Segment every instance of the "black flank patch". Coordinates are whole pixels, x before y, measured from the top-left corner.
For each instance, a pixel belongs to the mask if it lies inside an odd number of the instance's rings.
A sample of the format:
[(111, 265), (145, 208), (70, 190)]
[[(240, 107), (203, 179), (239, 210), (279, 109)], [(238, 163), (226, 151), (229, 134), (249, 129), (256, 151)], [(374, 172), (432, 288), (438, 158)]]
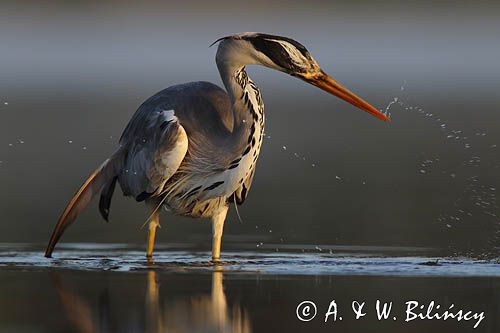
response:
[(250, 134), (248, 139), (248, 143), (249, 145), (252, 140), (253, 136), (255, 132), (255, 123), (253, 123), (251, 129)]
[(231, 162), (229, 163), (232, 164), (237, 163), (241, 160), (241, 156), (240, 158), (238, 158), (234, 160)]
[(191, 190), (186, 194), (186, 198), (188, 198), (196, 193), (202, 186), (201, 185), (197, 187), (196, 187)]
[(230, 165), (228, 168), (228, 170), (233, 169), (237, 167), (238, 167), (239, 164), (237, 163), (238, 164)]
[(209, 203), (206, 203), (203, 208), (200, 212), (201, 215), (203, 215), (206, 211), (209, 205)]
[(252, 116), (255, 122), (256, 120), (257, 122), (258, 117), (257, 113), (252, 109)]
[(241, 196), (242, 200), (245, 200), (247, 192), (247, 189), (245, 185), (243, 183), (242, 188)]
[(223, 184), (225, 182), (223, 181), (218, 181), (220, 182), (216, 182), (211, 185), (208, 187), (203, 190), (206, 191), (214, 189), (219, 186)]
[(251, 147), (249, 146), (248, 146), (245, 151), (244, 151), (242, 155), (245, 156), (247, 153), (248, 155), (249, 150), (250, 152)]

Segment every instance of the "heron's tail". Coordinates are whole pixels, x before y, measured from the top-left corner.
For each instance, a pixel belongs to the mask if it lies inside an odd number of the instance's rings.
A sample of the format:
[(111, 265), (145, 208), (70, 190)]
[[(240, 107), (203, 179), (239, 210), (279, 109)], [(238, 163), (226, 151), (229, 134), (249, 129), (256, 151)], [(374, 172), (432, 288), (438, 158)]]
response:
[[(60, 217), (54, 229), (45, 253), (45, 257), (51, 257), (53, 251), (58, 241), (68, 226), (76, 219), (78, 215), (89, 203), (96, 194), (100, 191), (103, 186), (111, 181), (113, 184), (111, 187), (111, 196), (114, 188), (114, 180), (122, 166), (124, 153), (122, 149), (119, 149), (97, 169), (94, 171), (81, 187), (71, 200)], [(107, 193), (109, 193), (109, 185), (105, 187), (108, 188)]]

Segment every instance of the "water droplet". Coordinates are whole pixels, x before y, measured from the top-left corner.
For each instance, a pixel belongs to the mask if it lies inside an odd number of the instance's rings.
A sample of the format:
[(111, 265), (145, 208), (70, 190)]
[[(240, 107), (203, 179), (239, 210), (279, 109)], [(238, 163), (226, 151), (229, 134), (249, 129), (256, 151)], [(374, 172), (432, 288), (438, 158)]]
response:
[(287, 150), (287, 147), (286, 146), (282, 146), (283, 151), (284, 150)]
[(72, 140), (68, 140), (68, 143), (71, 144), (74, 142)]

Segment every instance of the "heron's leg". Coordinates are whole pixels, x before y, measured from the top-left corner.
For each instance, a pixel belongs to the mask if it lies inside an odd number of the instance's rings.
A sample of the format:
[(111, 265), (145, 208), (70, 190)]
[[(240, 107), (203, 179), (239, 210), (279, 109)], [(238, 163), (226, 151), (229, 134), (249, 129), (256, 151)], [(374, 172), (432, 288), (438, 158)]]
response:
[(219, 261), (220, 257), (221, 242), (223, 231), (224, 222), (226, 218), (228, 207), (226, 204), (217, 210), (212, 217), (212, 234), (213, 238), (212, 243), (212, 261)]
[(152, 203), (148, 202), (148, 206), (150, 209), (151, 214), (155, 209), (157, 210), (152, 214), (150, 219), (148, 223), (148, 231), (147, 250), (146, 257), (150, 260), (153, 256), (153, 252), (155, 240), (156, 229), (157, 227), (161, 227), (159, 221), (160, 214), (160, 210), (156, 208), (157, 208), (156, 203)]

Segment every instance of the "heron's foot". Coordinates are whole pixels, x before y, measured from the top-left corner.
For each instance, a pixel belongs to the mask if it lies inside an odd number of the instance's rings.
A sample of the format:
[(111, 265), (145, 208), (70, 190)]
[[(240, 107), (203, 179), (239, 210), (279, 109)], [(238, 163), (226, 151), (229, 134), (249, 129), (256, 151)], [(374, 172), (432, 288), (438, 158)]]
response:
[(219, 257), (212, 257), (212, 260), (209, 262), (216, 264), (222, 263), (221, 262)]

